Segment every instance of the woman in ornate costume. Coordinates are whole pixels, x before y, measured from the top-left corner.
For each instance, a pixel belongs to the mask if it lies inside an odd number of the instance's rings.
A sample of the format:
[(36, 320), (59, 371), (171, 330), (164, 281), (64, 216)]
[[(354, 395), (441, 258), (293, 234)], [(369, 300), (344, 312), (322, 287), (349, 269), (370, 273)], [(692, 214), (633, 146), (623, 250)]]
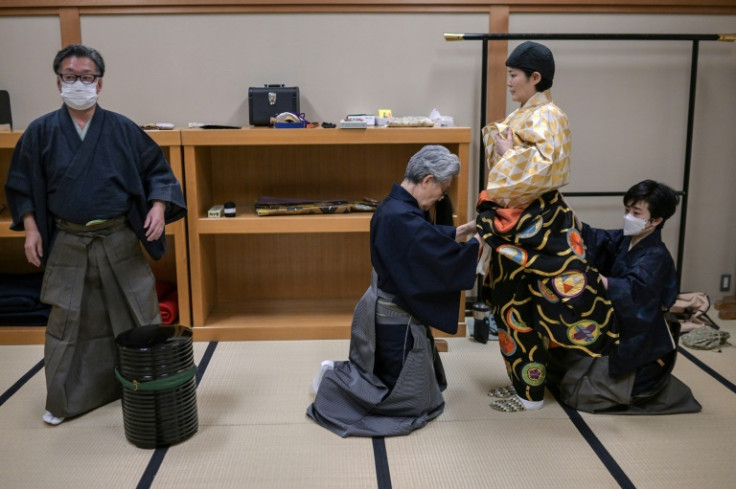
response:
[(502, 122), (490, 124), (482, 130), (489, 174), (486, 188), (479, 197), (477, 227), (485, 243), (483, 254), (484, 288), (499, 328), (499, 343), (512, 384), (491, 390), (489, 396), (500, 398), (490, 404), (493, 409), (508, 412), (542, 408), (548, 361), (548, 348), (557, 346), (576, 350), (592, 356), (602, 356), (617, 340), (615, 320), (598, 273), (586, 259), (585, 248), (572, 211), (565, 203), (558, 189), (568, 183), (570, 170), (571, 133), (567, 116), (552, 100), (550, 91), (555, 69), (554, 59), (550, 50), (542, 44), (528, 41), (519, 45), (507, 59), (509, 90), (513, 100), (521, 105)]

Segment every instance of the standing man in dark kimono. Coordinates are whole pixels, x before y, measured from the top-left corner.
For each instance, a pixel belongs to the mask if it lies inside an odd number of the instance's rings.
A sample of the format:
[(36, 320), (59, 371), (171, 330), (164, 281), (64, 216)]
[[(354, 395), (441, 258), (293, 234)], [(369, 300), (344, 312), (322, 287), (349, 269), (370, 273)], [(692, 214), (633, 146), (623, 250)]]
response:
[(62, 107), (33, 121), (24, 132), (15, 148), (6, 184), (6, 195), (13, 220), (10, 229), (26, 232), (25, 252), (28, 262), (45, 269), (41, 300), (53, 306), (47, 326), (44, 359), (47, 388), (45, 423), (55, 425), (119, 398), (121, 389), (114, 375), (116, 352), (114, 340), (117, 335), (136, 326), (160, 323), (160, 312), (155, 291), (155, 279), (141, 248), (141, 242), (153, 259), (159, 259), (165, 252), (165, 224), (184, 217), (186, 209), (181, 188), (157, 144), (134, 123), (122, 115), (102, 109), (96, 102), (103, 84), (105, 65), (98, 51), (83, 45), (69, 45), (56, 54), (53, 64), (57, 85), (64, 103)]
[(623, 197), (625, 210), (623, 230), (601, 230), (582, 224), (582, 233), (589, 257), (598, 269), (618, 319), (620, 342), (618, 348), (607, 358), (584, 358), (571, 353), (556, 352), (567, 371), (562, 380), (560, 391), (563, 402), (575, 408), (589, 412), (618, 412), (628, 414), (664, 414), (700, 411), (701, 407), (694, 398), (689, 388), (671, 374), (676, 358), (676, 343), (663, 314), (675, 301), (678, 294), (678, 283), (674, 262), (661, 237), (661, 230), (665, 223), (675, 212), (679, 199), (675, 191), (666, 185), (650, 180), (645, 180), (631, 187)]
[(401, 185), (394, 184), (389, 195), (378, 207), (371, 221), (370, 232), (371, 261), (373, 266), (372, 283), (356, 307), (352, 323), (349, 360), (341, 362), (324, 361), (320, 376), (315, 381), (316, 399), (306, 412), (320, 425), (341, 436), (381, 436), (404, 435), (424, 425), (443, 411), (444, 401), (441, 392), (445, 386), (444, 374), (429, 326), (451, 334), (457, 333), (460, 292), (473, 286), (480, 242), (479, 235), (465, 242), (475, 231), (475, 220), (460, 226), (434, 225), (428, 218), (428, 212), (447, 190), (460, 169), (459, 159), (443, 146), (424, 146), (410, 159)]

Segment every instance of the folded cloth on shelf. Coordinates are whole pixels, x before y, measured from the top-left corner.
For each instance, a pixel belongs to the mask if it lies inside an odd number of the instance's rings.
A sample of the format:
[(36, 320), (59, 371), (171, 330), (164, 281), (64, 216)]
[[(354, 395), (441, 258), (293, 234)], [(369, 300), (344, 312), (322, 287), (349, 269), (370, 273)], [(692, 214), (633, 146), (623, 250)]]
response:
[(178, 318), (178, 293), (176, 287), (173, 283), (165, 281), (156, 281), (156, 292), (159, 303), (162, 324), (173, 324)]
[(174, 289), (162, 299), (159, 300), (159, 304), (161, 315), (161, 319), (162, 323), (167, 325), (172, 324), (178, 319), (178, 294), (176, 289)]
[(6, 312), (31, 311), (39, 308), (40, 302), (40, 294), (43, 278), (43, 273), (18, 274), (2, 273), (0, 276), (0, 311)]
[(435, 125), (434, 121), (427, 117), (419, 116), (409, 116), (405, 117), (399, 117), (389, 118), (388, 123), (388, 127), (432, 127)]
[(0, 298), (0, 313), (9, 312), (22, 312), (31, 311), (39, 307), (38, 297), (35, 298), (22, 295), (5, 295), (8, 291), (3, 283), (4, 294)]
[(156, 290), (156, 294), (159, 301), (162, 300), (176, 288), (174, 284), (170, 282), (166, 281), (157, 281), (155, 286)]
[(289, 198), (282, 198), (266, 196), (257, 199), (255, 206), (257, 216), (280, 215), (305, 214), (338, 214), (354, 212), (373, 212), (378, 202), (373, 199), (365, 198), (360, 201), (336, 200), (312, 200)]
[(48, 318), (51, 307), (43, 304), (39, 309), (34, 311), (14, 312), (0, 312), (0, 326), (46, 326), (48, 322)]
[(47, 324), (50, 307), (40, 302), (40, 292), (44, 273), (12, 274), (6, 273), (0, 274), (0, 325), (42, 326)]

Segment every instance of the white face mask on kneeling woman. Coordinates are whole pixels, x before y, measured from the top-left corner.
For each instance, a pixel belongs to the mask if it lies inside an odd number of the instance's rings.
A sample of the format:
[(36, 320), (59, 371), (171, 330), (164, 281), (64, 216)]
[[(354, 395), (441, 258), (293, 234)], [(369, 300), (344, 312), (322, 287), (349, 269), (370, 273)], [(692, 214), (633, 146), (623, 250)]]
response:
[(640, 234), (646, 230), (647, 223), (649, 223), (649, 220), (636, 217), (630, 214), (625, 214), (624, 218), (623, 231), (624, 236), (635, 236)]

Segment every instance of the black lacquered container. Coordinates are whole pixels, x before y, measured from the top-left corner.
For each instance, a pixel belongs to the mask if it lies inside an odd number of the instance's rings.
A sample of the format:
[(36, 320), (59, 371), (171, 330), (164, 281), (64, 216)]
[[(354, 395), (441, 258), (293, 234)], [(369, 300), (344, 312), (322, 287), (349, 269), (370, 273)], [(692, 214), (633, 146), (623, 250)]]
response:
[(196, 384), (191, 329), (183, 326), (169, 326), (149, 325), (133, 329), (116, 337), (117, 353), (117, 365), (116, 376), (123, 386), (122, 407), (126, 438), (140, 448), (158, 448), (178, 443), (191, 437), (198, 430), (198, 419), (196, 397)]

